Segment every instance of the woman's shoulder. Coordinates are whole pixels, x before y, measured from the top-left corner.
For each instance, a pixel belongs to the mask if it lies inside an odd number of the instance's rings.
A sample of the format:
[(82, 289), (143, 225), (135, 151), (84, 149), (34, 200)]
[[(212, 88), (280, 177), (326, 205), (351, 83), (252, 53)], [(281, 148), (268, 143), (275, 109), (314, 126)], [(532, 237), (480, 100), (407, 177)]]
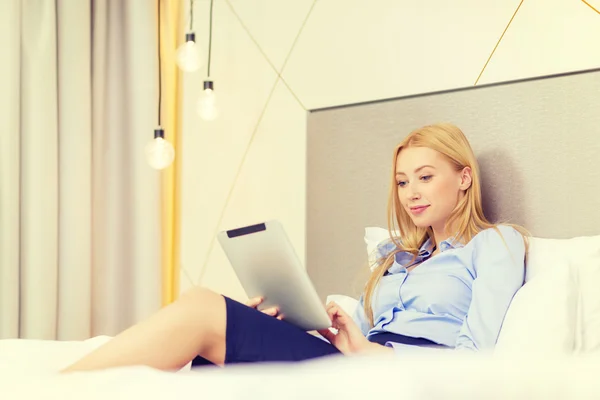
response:
[(484, 249), (487, 251), (492, 251), (496, 250), (500, 251), (504, 250), (508, 250), (512, 253), (524, 253), (525, 249), (525, 241), (523, 234), (513, 226), (504, 224), (500, 224), (493, 227), (483, 230), (473, 237), (473, 238), (469, 244), (476, 249)]
[(516, 228), (511, 225), (503, 224), (499, 224), (489, 228), (485, 229), (481, 231), (474, 236), (473, 239), (480, 238), (500, 237), (500, 236), (521, 236), (521, 234)]
[(475, 235), (473, 239), (486, 239), (499, 238), (503, 236), (514, 237), (522, 237), (521, 233), (514, 227), (510, 225), (504, 224), (498, 224), (496, 226), (482, 230), (476, 235)]

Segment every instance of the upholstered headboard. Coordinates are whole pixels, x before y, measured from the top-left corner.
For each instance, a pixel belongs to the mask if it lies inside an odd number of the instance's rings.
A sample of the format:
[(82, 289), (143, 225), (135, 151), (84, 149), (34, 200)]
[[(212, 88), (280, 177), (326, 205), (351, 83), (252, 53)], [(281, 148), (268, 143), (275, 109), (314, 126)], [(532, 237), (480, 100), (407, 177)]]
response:
[(487, 218), (522, 224), (535, 236), (561, 238), (583, 235), (600, 234), (600, 69), (426, 94), (375, 102), (310, 111), (308, 116), (307, 149), (307, 269), (321, 297), (332, 294), (358, 295), (368, 274), (363, 229), (368, 226), (386, 226), (386, 210), (393, 149), (408, 133), (419, 126), (444, 121), (454, 123), (462, 129), (470, 141), (482, 170), (484, 206)]

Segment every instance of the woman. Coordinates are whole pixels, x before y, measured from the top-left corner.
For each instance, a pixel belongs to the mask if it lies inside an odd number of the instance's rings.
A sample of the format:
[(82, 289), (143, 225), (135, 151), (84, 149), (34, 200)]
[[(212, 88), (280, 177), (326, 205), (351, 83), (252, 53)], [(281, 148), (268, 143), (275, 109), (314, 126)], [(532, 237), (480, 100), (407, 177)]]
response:
[(491, 224), (483, 215), (477, 162), (468, 141), (459, 128), (449, 124), (436, 124), (412, 131), (394, 151), (388, 211), (390, 233), (398, 230), (399, 236), (379, 246), (379, 260), (366, 286), (356, 315), (350, 317), (335, 303), (327, 304), (327, 310), (337, 334), (327, 329), (319, 332), (326, 340), (305, 332), (278, 318), (276, 309), (256, 311), (261, 299), (253, 299), (244, 305), (203, 288), (194, 288), (146, 320), (132, 327), (69, 367), (65, 371), (89, 370), (128, 365), (145, 365), (164, 370), (178, 370), (194, 359), (193, 365), (270, 361), (296, 361), (331, 355), (376, 352), (387, 353), (419, 349), (429, 345), (468, 350), (488, 350), (494, 347), (506, 312), (513, 297), (524, 281), (524, 266), (526, 250), (526, 233), (521, 227)]

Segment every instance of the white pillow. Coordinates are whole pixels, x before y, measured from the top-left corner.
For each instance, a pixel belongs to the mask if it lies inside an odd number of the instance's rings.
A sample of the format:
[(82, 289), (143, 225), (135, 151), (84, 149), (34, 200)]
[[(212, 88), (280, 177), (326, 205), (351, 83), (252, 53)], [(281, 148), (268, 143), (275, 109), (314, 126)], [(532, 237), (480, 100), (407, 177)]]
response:
[(580, 258), (572, 264), (572, 268), (576, 273), (576, 278), (578, 282), (579, 292), (577, 333), (576, 338), (576, 351), (586, 353), (595, 351), (600, 353), (600, 292), (598, 288), (600, 285), (600, 250), (596, 254)]
[(390, 237), (387, 229), (379, 227), (365, 227), (365, 234), (364, 239), (367, 246), (367, 252), (369, 255), (377, 248), (378, 244)]
[(571, 354), (574, 350), (575, 344), (575, 332), (577, 323), (578, 289), (573, 270), (569, 265), (555, 262), (556, 268), (551, 268), (548, 272), (539, 275), (525, 284), (515, 295), (505, 317), (495, 349), (495, 354), (506, 355), (513, 355), (517, 354), (542, 356)]
[(596, 236), (584, 236), (567, 239), (551, 239), (534, 237), (530, 238), (530, 245), (528, 254), (526, 276), (526, 281), (530, 280), (540, 272), (545, 271), (554, 266), (561, 266), (575, 263), (580, 259), (600, 254), (600, 235)]
[(369, 265), (371, 270), (373, 271), (374, 265), (378, 258), (378, 254), (375, 251), (380, 243), (391, 238), (390, 237), (388, 230), (383, 228), (377, 227), (366, 227), (365, 230), (365, 235), (364, 239), (367, 246), (367, 252)]

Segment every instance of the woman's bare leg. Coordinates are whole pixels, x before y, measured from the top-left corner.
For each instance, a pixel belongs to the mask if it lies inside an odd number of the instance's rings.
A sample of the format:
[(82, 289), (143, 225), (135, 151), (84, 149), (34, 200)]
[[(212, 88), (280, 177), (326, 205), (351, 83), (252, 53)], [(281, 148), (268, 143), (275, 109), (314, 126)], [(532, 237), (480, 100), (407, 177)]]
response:
[(226, 310), (224, 297), (216, 293), (199, 287), (192, 289), (184, 294), (175, 302), (163, 308), (146, 320), (124, 331), (61, 372), (102, 369), (120, 366), (144, 365), (163, 370), (177, 370), (183, 367), (199, 354), (208, 360), (219, 365), (224, 364), (225, 350)]

